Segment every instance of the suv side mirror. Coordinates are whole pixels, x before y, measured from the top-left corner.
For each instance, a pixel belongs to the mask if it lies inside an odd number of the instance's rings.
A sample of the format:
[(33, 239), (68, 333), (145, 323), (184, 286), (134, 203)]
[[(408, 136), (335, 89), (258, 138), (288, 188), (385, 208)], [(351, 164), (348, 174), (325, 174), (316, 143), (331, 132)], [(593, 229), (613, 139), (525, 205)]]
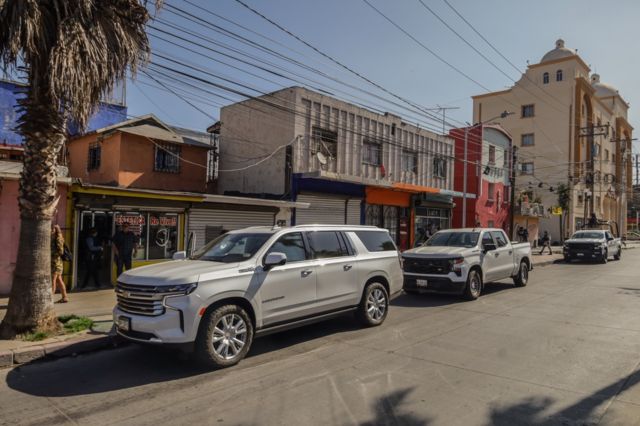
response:
[(485, 243), (487, 244), (483, 244), (483, 249), (485, 253), (491, 251), (496, 250), (497, 248), (495, 244), (491, 243)]
[(266, 270), (270, 269), (275, 266), (280, 266), (286, 264), (287, 258), (285, 254), (280, 252), (274, 252), (267, 254), (263, 262), (264, 266)]
[(186, 259), (186, 251), (178, 251), (174, 253), (172, 257), (173, 260), (182, 260)]

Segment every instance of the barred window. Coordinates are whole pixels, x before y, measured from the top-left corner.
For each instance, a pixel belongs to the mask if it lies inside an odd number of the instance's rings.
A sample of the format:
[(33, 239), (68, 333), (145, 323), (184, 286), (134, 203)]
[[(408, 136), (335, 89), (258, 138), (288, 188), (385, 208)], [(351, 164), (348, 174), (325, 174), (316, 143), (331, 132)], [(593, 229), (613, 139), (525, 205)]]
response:
[(442, 178), (446, 178), (447, 172), (447, 162), (446, 158), (440, 156), (436, 156), (433, 160), (433, 176), (435, 177)]
[(325, 155), (327, 155), (333, 159), (337, 158), (337, 139), (338, 135), (337, 132), (322, 128), (314, 126), (312, 129), (312, 140), (313, 146), (312, 148), (314, 153), (319, 152)]
[(410, 172), (417, 173), (418, 166), (418, 162), (417, 153), (413, 151), (406, 151), (406, 150), (402, 152), (401, 160), (402, 170), (406, 172)]
[(180, 173), (180, 162), (181, 146), (172, 144), (155, 145), (155, 155), (154, 170), (161, 172), (176, 173)]
[(378, 166), (382, 164), (382, 144), (375, 141), (365, 139), (363, 143), (363, 158), (362, 162), (371, 165)]
[(87, 170), (96, 170), (100, 168), (101, 158), (101, 147), (99, 143), (94, 143), (90, 145), (89, 144)]

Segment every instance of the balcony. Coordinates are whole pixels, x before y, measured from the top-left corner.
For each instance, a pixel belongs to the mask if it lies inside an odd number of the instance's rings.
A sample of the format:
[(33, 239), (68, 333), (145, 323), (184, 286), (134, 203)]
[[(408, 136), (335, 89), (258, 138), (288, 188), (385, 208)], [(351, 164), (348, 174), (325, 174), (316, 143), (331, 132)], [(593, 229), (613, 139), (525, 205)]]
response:
[(516, 215), (535, 217), (544, 217), (545, 213), (544, 205), (540, 203), (530, 203), (527, 202), (516, 205), (515, 212)]

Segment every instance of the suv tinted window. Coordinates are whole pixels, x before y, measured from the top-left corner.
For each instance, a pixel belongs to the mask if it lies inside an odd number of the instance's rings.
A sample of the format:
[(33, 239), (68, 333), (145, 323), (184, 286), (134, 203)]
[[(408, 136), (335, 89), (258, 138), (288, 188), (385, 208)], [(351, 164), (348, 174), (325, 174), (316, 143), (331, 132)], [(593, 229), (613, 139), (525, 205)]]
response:
[(270, 248), (267, 253), (277, 252), (284, 253), (287, 257), (287, 263), (302, 261), (307, 259), (307, 255), (302, 234), (300, 233), (290, 233), (280, 237)]
[(482, 244), (483, 246), (486, 244), (494, 244), (494, 242), (489, 232), (485, 232), (482, 237)]
[(495, 240), (497, 244), (497, 247), (503, 247), (507, 245), (507, 242), (505, 238), (503, 233), (499, 231), (492, 231), (491, 234)]
[(345, 248), (341, 245), (336, 232), (330, 231), (321, 231), (317, 232), (312, 232), (308, 233), (309, 242), (311, 247), (312, 254), (314, 259), (329, 258), (344, 256), (348, 255)]
[(396, 251), (395, 245), (387, 232), (375, 231), (360, 231), (355, 233), (362, 242), (366, 248), (369, 252), (392, 251)]

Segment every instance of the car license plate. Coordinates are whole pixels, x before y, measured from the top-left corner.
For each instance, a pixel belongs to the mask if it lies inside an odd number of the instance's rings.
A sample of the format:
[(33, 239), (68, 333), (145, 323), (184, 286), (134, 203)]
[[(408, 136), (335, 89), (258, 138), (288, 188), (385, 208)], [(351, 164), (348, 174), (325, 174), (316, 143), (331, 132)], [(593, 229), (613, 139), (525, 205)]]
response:
[(124, 316), (118, 316), (117, 320), (116, 321), (116, 327), (120, 330), (125, 331), (129, 331), (131, 327), (131, 318)]
[(577, 253), (577, 256), (581, 257), (579, 256), (584, 256), (584, 253)]
[(416, 286), (420, 288), (427, 288), (428, 286), (428, 280), (422, 279), (417, 279), (416, 282)]

